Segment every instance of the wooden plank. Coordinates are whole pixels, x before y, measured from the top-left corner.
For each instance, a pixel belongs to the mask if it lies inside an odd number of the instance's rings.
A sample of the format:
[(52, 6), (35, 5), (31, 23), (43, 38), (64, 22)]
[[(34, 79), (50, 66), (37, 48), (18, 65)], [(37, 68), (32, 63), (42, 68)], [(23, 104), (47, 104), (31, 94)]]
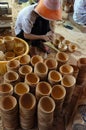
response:
[(0, 20), (0, 28), (4, 28), (11, 27), (11, 22), (8, 20)]
[(66, 130), (72, 130), (73, 122), (75, 114), (76, 114), (78, 103), (80, 100), (83, 93), (82, 94), (82, 89), (81, 85), (76, 85), (73, 96), (73, 102), (72, 106), (74, 107), (73, 110), (72, 115), (69, 117), (71, 117), (68, 124), (67, 123)]
[(9, 15), (2, 15), (4, 16), (0, 16), (0, 20), (8, 20), (12, 21), (12, 15), (7, 16)]

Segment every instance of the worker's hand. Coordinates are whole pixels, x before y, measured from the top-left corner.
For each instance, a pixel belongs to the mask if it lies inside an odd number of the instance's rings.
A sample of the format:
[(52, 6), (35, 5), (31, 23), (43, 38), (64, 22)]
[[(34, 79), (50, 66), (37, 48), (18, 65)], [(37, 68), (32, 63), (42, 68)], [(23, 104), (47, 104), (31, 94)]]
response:
[(42, 38), (44, 41), (50, 41), (49, 37), (47, 35), (43, 35)]
[(42, 36), (42, 38), (43, 40), (52, 42), (54, 33), (51, 31), (50, 30), (47, 34)]
[(49, 39), (50, 43), (51, 42), (53, 41), (54, 33), (51, 31), (49, 31), (46, 35)]

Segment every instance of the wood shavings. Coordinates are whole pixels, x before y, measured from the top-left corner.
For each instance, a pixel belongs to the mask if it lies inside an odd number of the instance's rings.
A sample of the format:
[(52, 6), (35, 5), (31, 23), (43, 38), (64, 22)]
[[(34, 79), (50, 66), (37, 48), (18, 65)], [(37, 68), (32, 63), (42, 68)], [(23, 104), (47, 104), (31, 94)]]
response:
[(60, 51), (56, 48), (55, 47), (51, 42), (44, 42), (44, 44), (55, 50), (57, 52), (58, 52)]

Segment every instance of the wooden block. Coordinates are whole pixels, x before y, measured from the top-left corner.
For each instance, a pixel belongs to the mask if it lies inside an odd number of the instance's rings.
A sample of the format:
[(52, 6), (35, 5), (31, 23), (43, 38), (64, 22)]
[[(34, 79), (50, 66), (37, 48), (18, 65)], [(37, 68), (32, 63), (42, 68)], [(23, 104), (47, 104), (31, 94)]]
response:
[(7, 20), (12, 21), (12, 15), (2, 15), (4, 16), (0, 16), (0, 20)]
[[(12, 8), (8, 6), (5, 7), (3, 7), (3, 4), (0, 5), (0, 14), (2, 16), (2, 15), (8, 14), (8, 15), (11, 15), (12, 14)], [(2, 7), (3, 7), (3, 8)]]
[(11, 22), (8, 20), (0, 20), (0, 30), (2, 28), (6, 28), (11, 27)]

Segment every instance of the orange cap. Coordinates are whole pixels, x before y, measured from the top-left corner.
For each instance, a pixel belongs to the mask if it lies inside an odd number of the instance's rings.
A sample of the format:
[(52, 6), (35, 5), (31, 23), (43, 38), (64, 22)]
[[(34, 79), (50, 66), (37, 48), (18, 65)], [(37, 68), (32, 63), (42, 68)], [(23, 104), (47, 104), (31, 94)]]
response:
[(39, 4), (35, 7), (34, 11), (42, 17), (48, 20), (62, 20), (62, 12), (61, 7), (60, 0), (41, 0), (37, 3)]

